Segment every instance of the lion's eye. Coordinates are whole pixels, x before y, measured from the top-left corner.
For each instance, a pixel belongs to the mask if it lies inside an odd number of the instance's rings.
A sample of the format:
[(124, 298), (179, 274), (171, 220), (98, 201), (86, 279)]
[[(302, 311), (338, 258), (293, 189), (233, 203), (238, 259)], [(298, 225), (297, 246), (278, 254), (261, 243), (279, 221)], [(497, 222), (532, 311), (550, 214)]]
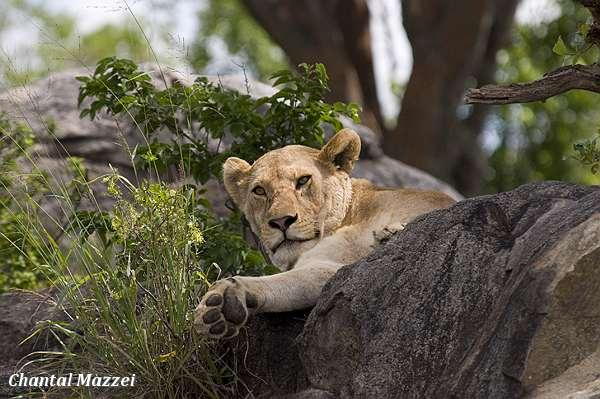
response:
[(296, 188), (299, 188), (303, 186), (309, 182), (311, 178), (311, 176), (310, 175), (306, 175), (301, 177), (297, 180)]
[(262, 196), (266, 195), (266, 192), (264, 188), (260, 186), (256, 186), (252, 191), (253, 193), (257, 195)]

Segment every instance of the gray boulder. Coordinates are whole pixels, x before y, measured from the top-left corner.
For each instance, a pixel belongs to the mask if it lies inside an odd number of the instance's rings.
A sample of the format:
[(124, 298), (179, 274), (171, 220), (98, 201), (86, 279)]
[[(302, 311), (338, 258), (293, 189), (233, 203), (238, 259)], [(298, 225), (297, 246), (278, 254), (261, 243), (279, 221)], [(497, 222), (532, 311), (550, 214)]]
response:
[(31, 334), (38, 323), (48, 320), (61, 321), (66, 320), (66, 315), (57, 307), (48, 290), (37, 293), (17, 291), (0, 295), (0, 398), (9, 397), (26, 392), (25, 388), (14, 388), (9, 386), (8, 381), (11, 375), (18, 372), (20, 367), (30, 359), (26, 356), (35, 351), (60, 349), (59, 344), (50, 334), (42, 333), (33, 338), (23, 342), (22, 341)]

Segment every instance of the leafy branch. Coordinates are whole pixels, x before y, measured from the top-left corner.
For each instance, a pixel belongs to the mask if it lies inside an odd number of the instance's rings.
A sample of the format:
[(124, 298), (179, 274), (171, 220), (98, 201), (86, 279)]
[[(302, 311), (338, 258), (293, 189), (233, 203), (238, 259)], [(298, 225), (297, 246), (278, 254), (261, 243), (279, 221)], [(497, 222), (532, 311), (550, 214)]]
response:
[[(590, 12), (591, 16), (589, 22), (580, 25), (576, 34), (576, 40), (574, 45), (568, 45), (560, 35), (553, 47), (553, 52), (563, 57), (566, 65), (544, 74), (542, 78), (531, 82), (502, 85), (488, 85), (467, 90), (464, 101), (468, 104), (509, 104), (542, 101), (575, 89), (584, 90), (600, 94), (600, 63), (598, 59), (588, 65), (577, 64), (587, 52), (594, 48), (600, 49), (600, 0), (576, 0)], [(600, 172), (600, 148), (598, 148), (598, 136), (585, 141), (574, 144), (575, 158), (583, 164), (591, 168), (592, 173)]]
[(547, 73), (540, 79), (530, 83), (503, 85), (487, 85), (480, 88), (475, 88), (467, 90), (464, 101), (468, 104), (501, 104), (522, 103), (543, 100), (574, 89), (581, 89), (600, 93), (600, 65), (596, 62), (586, 66), (575, 65), (585, 53), (595, 47), (600, 47), (600, 0), (576, 0), (588, 9), (592, 16), (591, 22), (579, 26), (576, 36), (579, 42), (572, 46), (567, 45), (561, 36), (559, 36), (552, 50), (559, 55), (565, 57), (565, 63), (570, 64)]
[[(100, 61), (92, 77), (77, 77), (81, 84), (79, 100), (80, 107), (86, 98), (92, 98), (92, 102), (81, 111), (81, 116), (94, 118), (101, 109), (113, 115), (130, 114), (151, 144), (138, 149), (135, 160), (143, 166), (163, 170), (171, 165), (179, 168), (199, 182), (204, 183), (212, 177), (220, 178), (221, 166), (226, 157), (237, 156), (251, 161), (268, 151), (289, 144), (299, 144), (315, 147), (322, 146), (324, 138), (323, 123), (332, 125), (336, 129), (342, 128), (339, 115), (346, 115), (358, 122), (359, 107), (355, 104), (336, 103), (331, 105), (322, 100), (328, 89), (328, 77), (323, 64), (301, 64), (299, 74), (286, 70), (275, 73), (273, 85), (281, 88), (272, 96), (255, 99), (251, 96), (213, 84), (203, 77), (198, 77), (190, 87), (176, 84), (162, 91), (153, 86), (149, 74), (139, 70), (132, 61), (110, 57)], [(166, 142), (158, 140), (158, 133), (165, 130), (171, 133), (171, 142)], [(227, 149), (223, 144), (225, 137), (230, 144)]]

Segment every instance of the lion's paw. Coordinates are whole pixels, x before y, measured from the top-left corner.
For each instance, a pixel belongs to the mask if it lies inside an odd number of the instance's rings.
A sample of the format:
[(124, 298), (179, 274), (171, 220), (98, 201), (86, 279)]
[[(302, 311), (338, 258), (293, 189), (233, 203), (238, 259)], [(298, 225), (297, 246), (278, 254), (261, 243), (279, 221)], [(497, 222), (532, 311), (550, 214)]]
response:
[(195, 311), (195, 324), (198, 330), (203, 334), (213, 339), (224, 338), (230, 338), (235, 336), (239, 333), (239, 329), (245, 324), (250, 314), (256, 309), (258, 304), (255, 296), (243, 288), (242, 284), (234, 278), (228, 278), (215, 283), (204, 296)]
[(376, 243), (379, 244), (386, 242), (394, 234), (405, 229), (406, 224), (397, 224), (384, 227), (382, 230), (373, 232)]

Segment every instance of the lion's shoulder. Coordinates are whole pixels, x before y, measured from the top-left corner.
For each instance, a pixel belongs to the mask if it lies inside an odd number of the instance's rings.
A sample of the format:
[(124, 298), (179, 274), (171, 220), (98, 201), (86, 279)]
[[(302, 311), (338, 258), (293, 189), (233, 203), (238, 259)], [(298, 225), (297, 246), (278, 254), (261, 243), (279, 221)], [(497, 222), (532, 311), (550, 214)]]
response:
[(353, 197), (352, 204), (344, 224), (366, 225), (373, 224), (380, 224), (382, 219), (398, 220), (404, 223), (411, 220), (420, 215), (438, 209), (445, 208), (453, 204), (455, 200), (441, 192), (412, 188), (395, 188), (378, 186), (365, 179), (352, 179), (352, 185)]

